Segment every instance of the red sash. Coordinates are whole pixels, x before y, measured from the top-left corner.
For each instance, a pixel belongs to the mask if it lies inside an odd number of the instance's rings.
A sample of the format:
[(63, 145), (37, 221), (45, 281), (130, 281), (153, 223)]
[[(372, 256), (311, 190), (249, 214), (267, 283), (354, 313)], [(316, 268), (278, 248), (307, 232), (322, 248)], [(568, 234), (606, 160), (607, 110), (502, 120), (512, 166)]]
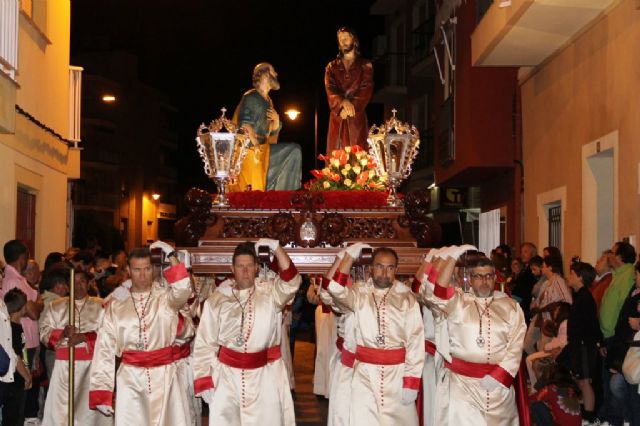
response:
[(452, 362), (450, 363), (445, 360), (445, 365), (449, 370), (453, 372), (467, 377), (478, 378), (482, 378), (486, 375), (491, 373), (494, 369), (496, 365), (490, 364), (469, 362), (456, 358), (452, 357)]
[(358, 345), (356, 349), (355, 358), (356, 359), (361, 362), (378, 365), (395, 365), (405, 363), (406, 348), (390, 349), (383, 349), (366, 347)]
[(122, 355), (122, 363), (143, 368), (149, 368), (167, 365), (190, 355), (190, 347), (188, 343), (181, 346), (176, 345), (150, 351), (125, 351)]
[(246, 353), (238, 352), (223, 346), (220, 347), (218, 355), (219, 360), (224, 364), (234, 368), (245, 369), (254, 369), (263, 367), (269, 363), (277, 360), (281, 358), (280, 346), (278, 345), (259, 352)]
[(432, 356), (435, 356), (436, 348), (435, 344), (432, 342), (428, 340), (425, 340), (425, 352)]
[[(91, 361), (93, 357), (93, 353), (89, 351), (87, 347), (75, 347), (74, 359), (77, 361)], [(69, 361), (69, 347), (61, 347), (56, 349), (55, 354), (55, 359), (60, 360)]]
[(345, 366), (352, 369), (356, 358), (356, 354), (344, 348), (342, 348), (341, 353), (341, 363)]

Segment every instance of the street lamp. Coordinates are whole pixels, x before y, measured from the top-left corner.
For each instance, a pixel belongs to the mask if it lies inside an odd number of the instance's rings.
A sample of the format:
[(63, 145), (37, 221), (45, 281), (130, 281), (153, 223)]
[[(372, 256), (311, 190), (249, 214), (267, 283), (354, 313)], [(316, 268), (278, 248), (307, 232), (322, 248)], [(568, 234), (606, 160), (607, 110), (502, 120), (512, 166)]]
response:
[(300, 115), (300, 111), (296, 109), (292, 108), (287, 110), (286, 109), (285, 113), (289, 118), (290, 120), (295, 121), (298, 117)]
[[(318, 94), (317, 89), (315, 94), (314, 109), (314, 165), (317, 170), (318, 167)], [(285, 113), (291, 121), (295, 121), (299, 117), (301, 113), (300, 111), (294, 108), (290, 108), (285, 111)]]
[(159, 200), (161, 195), (158, 193), (154, 193), (151, 195), (154, 201), (158, 201)]
[(110, 94), (106, 94), (102, 96), (102, 101), (106, 103), (112, 103), (116, 101), (116, 97), (114, 95)]

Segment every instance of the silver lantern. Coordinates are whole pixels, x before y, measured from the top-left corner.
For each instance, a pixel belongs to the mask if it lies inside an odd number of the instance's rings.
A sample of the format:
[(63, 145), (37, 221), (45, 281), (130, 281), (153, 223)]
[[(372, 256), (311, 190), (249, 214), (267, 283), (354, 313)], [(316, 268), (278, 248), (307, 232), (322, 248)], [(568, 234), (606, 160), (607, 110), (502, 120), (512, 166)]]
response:
[(392, 109), (393, 116), (380, 126), (373, 125), (370, 130), (367, 139), (370, 155), (374, 158), (377, 173), (381, 176), (386, 176), (389, 193), (387, 200), (387, 206), (398, 207), (403, 205), (402, 200), (397, 197), (397, 189), (401, 182), (409, 176), (412, 164), (418, 152), (419, 144), (419, 133), (416, 128), (408, 123), (401, 123), (396, 116), (397, 111)]
[(198, 129), (196, 139), (199, 153), (204, 164), (204, 172), (215, 181), (218, 191), (213, 201), (213, 206), (226, 207), (230, 205), (226, 193), (226, 189), (229, 182), (236, 179), (240, 172), (241, 166), (251, 144), (250, 139), (243, 129), (238, 129), (233, 122), (225, 117), (226, 109), (222, 108), (220, 118), (214, 120), (207, 126), (201, 124)]

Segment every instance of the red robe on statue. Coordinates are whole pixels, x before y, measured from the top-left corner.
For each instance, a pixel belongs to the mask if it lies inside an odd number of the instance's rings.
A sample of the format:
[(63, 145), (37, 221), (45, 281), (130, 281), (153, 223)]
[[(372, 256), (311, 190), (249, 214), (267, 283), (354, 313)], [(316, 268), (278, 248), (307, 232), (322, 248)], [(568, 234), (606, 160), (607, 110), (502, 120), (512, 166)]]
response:
[[(357, 144), (361, 146), (365, 146), (368, 130), (368, 124), (365, 109), (371, 98), (373, 91), (373, 68), (370, 61), (358, 56), (350, 67), (346, 69), (340, 56), (327, 65), (325, 72), (325, 85), (330, 111), (330, 118), (327, 139), (327, 155), (331, 155), (331, 151), (345, 146)], [(353, 103), (355, 110), (355, 117), (349, 117), (344, 120), (340, 117), (341, 103), (346, 99)]]

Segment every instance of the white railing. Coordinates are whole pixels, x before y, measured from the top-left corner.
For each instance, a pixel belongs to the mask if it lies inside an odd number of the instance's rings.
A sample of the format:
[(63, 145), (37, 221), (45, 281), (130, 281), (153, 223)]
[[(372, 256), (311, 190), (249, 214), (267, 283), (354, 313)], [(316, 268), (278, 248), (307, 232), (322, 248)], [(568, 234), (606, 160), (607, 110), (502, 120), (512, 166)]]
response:
[(19, 0), (0, 0), (0, 71), (8, 75), (11, 79), (15, 81), (18, 64), (18, 30)]
[(73, 141), (76, 146), (81, 139), (81, 103), (82, 75), (83, 67), (69, 66), (69, 140)]

